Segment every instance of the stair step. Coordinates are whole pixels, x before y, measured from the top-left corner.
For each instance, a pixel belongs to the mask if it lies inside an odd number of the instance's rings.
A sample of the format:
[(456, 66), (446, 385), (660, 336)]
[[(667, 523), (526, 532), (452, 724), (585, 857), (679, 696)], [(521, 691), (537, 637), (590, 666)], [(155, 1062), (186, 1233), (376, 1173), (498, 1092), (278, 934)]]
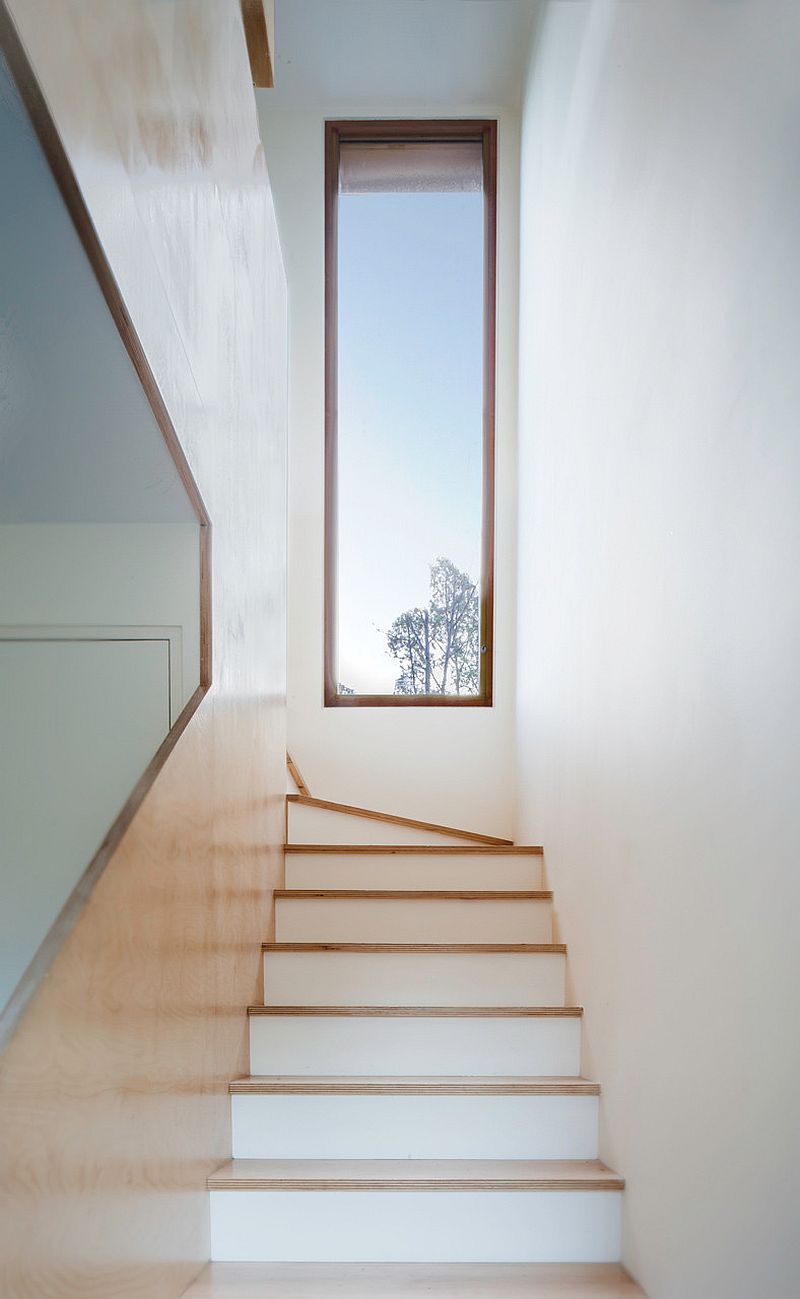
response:
[(522, 946), (390, 944), (272, 944), (264, 944), (264, 999), (266, 1004), (390, 1005), (394, 1003), (456, 1005), (465, 1004), (488, 1006), (514, 1003), (560, 1006), (564, 1004), (566, 967), (565, 946), (548, 944)]
[(488, 847), (477, 851), (457, 845), (454, 851), (442, 853), (433, 848), (425, 848), (413, 853), (370, 850), (356, 853), (346, 850), (334, 852), (289, 852), (286, 856), (286, 887), (291, 890), (301, 889), (528, 890), (541, 888), (542, 879), (542, 856), (529, 853), (501, 853)]
[(552, 895), (551, 891), (403, 890), (284, 890), (275, 891), (275, 924), (277, 941), (336, 942), (424, 942), (468, 942), (479, 939), (496, 942), (549, 942), (552, 937)]
[(229, 1093), (236, 1095), (375, 1095), (465, 1095), (600, 1095), (600, 1084), (581, 1077), (540, 1076), (532, 1077), (516, 1076), (388, 1076), (366, 1075), (362, 1076), (250, 1075), (229, 1083)]
[(550, 953), (566, 954), (567, 944), (553, 943), (528, 944), (524, 943), (359, 943), (335, 942), (263, 942), (262, 951), (291, 953), (310, 952), (392, 953), (427, 953), (448, 954), (452, 953), (475, 954), (501, 953), (505, 954)]
[(210, 1177), (212, 1259), (249, 1261), (406, 1262), (611, 1262), (619, 1260), (621, 1178), (596, 1161), (401, 1160), (235, 1160)]
[(488, 853), (493, 856), (543, 856), (543, 847), (536, 845), (509, 845), (497, 844), (493, 846), (461, 844), (411, 845), (372, 843), (308, 843), (292, 842), (284, 845), (284, 851), (286, 855), (301, 854), (336, 855), (341, 853), (356, 855), (363, 854), (412, 856), (422, 854), (443, 855), (484, 856)]
[(435, 823), (375, 811), (358, 806), (345, 804), (291, 792), (287, 798), (289, 834), (290, 841), (333, 842), (368, 842), (376, 836), (384, 842), (404, 844), (426, 843), (432, 834), (445, 841), (463, 841), (485, 844), (511, 845), (513, 841)]
[(302, 1077), (287, 1082), (232, 1091), (233, 1155), (238, 1158), (407, 1159), (595, 1159), (598, 1152), (598, 1090), (582, 1090), (576, 1080), (505, 1080), (505, 1087), (487, 1078), (377, 1080), (319, 1079), (304, 1088)]
[(498, 1006), (490, 1007), (436, 1006), (325, 1006), (255, 1005), (247, 1008), (249, 1016), (271, 1016), (386, 1017), (501, 1018), (539, 1017), (562, 1018), (582, 1017), (583, 1007), (521, 1007)]
[(499, 1075), (580, 1075), (581, 1020), (579, 1007), (365, 1007), (263, 1006), (252, 1008), (250, 1015), (250, 1067), (252, 1073), (363, 1075), (395, 1076), (402, 1073), (449, 1076), (495, 1072)]
[(313, 898), (371, 900), (425, 900), (430, 901), (460, 899), (480, 902), (516, 900), (552, 900), (552, 891), (546, 890), (409, 889), (365, 889), (320, 887), (304, 889), (275, 889), (274, 893), (275, 899), (289, 899), (293, 900)]
[(647, 1299), (642, 1290), (618, 1264), (385, 1264), (211, 1263), (187, 1291), (184, 1299), (366, 1299), (410, 1299), (424, 1295), (429, 1299), (528, 1299)]
[(219, 1191), (390, 1191), (593, 1191), (622, 1191), (624, 1180), (598, 1160), (561, 1161), (557, 1160), (298, 1160), (240, 1159), (229, 1161), (208, 1178), (208, 1189)]

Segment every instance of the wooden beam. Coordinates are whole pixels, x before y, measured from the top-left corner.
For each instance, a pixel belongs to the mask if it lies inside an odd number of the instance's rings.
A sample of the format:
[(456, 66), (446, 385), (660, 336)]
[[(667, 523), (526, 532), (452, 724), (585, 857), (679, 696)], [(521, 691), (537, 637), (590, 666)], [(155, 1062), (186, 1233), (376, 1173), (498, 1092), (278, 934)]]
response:
[(240, 4), (253, 85), (256, 88), (272, 88), (274, 84), (273, 68), (274, 32), (274, 0), (240, 0)]

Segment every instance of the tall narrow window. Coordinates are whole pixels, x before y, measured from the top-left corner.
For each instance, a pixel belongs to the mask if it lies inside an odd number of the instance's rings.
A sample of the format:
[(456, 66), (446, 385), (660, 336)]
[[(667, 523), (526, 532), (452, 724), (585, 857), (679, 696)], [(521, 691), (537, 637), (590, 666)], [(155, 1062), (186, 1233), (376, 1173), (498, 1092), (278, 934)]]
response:
[(461, 119), (456, 121), (329, 122), (326, 128), (326, 480), (325, 701), (327, 705), (490, 705), (492, 695), (496, 123)]

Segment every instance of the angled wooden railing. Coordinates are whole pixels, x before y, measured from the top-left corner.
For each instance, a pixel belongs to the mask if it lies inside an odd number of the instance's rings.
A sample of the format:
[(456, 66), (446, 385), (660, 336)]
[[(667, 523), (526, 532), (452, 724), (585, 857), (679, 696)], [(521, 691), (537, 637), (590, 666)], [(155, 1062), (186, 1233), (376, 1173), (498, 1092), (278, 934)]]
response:
[(286, 762), (289, 773), (297, 788), (300, 795), (310, 797), (310, 791), (291, 755), (287, 751), (286, 756)]

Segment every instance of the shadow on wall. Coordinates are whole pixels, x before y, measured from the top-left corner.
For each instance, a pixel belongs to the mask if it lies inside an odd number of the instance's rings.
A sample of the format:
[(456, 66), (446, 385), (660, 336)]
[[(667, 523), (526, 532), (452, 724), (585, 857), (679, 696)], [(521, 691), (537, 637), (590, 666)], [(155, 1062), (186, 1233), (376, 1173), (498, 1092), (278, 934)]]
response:
[(0, 1047), (14, 1026), (150, 781), (208, 684), (204, 607), (207, 519), (158, 397), (126, 324), (125, 312), (44, 107), (13, 42), (8, 45), (9, 62), (0, 54), (0, 244), (3, 257), (0, 326), (0, 825)]

